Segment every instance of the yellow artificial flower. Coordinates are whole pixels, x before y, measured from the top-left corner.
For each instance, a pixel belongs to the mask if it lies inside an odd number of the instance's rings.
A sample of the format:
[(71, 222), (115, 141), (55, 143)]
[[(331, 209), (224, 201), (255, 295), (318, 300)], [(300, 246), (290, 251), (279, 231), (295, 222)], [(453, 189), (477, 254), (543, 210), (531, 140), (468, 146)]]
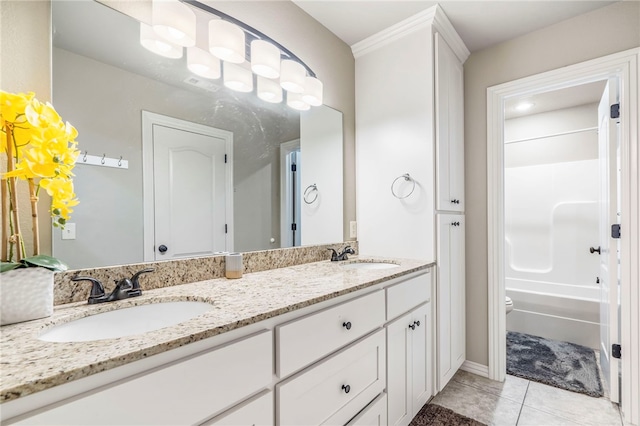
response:
[(31, 179), (52, 197), (51, 216), (62, 226), (68, 219), (73, 207), (78, 203), (73, 189), (72, 170), (80, 153), (76, 147), (77, 130), (69, 122), (64, 122), (51, 104), (38, 101), (32, 92), (16, 94), (0, 91), (0, 126), (4, 135), (0, 135), (0, 150), (6, 152), (7, 132), (11, 131), (14, 147), (15, 169), (3, 175), (8, 178), (13, 177), (23, 179)]

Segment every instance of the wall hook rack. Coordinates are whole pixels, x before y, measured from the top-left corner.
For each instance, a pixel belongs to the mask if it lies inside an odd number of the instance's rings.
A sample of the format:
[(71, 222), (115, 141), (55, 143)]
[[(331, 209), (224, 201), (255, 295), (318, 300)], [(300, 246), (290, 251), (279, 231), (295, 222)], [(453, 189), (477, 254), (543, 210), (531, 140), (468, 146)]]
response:
[(128, 169), (128, 161), (124, 160), (122, 156), (119, 156), (119, 158), (111, 158), (107, 157), (104, 153), (100, 156), (93, 155), (89, 155), (87, 150), (79, 157), (76, 163), (78, 165), (88, 165), (106, 167), (116, 168), (123, 169)]

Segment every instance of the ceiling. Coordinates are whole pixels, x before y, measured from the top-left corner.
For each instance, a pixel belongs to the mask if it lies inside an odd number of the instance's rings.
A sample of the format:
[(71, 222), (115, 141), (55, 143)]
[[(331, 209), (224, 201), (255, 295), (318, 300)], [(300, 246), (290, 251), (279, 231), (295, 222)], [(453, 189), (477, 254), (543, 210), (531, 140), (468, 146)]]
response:
[(541, 1), (519, 0), (443, 0), (438, 2), (418, 0), (291, 0), (350, 46), (417, 13), (434, 5), (439, 4), (471, 52), (475, 52), (502, 42), (619, 1), (577, 0), (557, 0)]

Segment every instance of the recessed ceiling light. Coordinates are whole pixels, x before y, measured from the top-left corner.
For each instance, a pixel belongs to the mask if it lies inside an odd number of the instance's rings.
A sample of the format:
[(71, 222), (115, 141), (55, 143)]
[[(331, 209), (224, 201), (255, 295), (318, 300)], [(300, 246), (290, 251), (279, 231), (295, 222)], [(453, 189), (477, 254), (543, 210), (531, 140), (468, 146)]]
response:
[(527, 101), (524, 101), (515, 106), (515, 110), (521, 112), (527, 111), (528, 110), (532, 108), (535, 104)]

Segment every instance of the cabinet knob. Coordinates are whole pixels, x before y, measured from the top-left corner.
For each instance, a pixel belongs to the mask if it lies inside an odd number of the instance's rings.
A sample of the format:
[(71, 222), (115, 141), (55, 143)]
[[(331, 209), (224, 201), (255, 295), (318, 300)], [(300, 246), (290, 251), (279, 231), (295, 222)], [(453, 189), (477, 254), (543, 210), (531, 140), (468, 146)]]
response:
[(343, 322), (342, 326), (348, 330), (350, 330), (352, 326), (351, 322)]
[(420, 321), (414, 321), (414, 323), (416, 326), (420, 326)]
[(415, 321), (414, 323), (409, 325), (409, 328), (412, 328), (410, 329), (415, 330), (416, 326)]
[(456, 226), (456, 227), (460, 225), (460, 222), (452, 222), (451, 224), (452, 226)]
[(158, 251), (161, 253), (163, 253), (167, 252), (168, 249), (166, 245), (161, 245), (158, 247)]
[(460, 202), (460, 200), (458, 199), (452, 199), (451, 202), (453, 204), (459, 204)]
[(349, 393), (350, 391), (350, 386), (348, 385), (342, 385), (341, 389), (344, 390), (345, 393)]

